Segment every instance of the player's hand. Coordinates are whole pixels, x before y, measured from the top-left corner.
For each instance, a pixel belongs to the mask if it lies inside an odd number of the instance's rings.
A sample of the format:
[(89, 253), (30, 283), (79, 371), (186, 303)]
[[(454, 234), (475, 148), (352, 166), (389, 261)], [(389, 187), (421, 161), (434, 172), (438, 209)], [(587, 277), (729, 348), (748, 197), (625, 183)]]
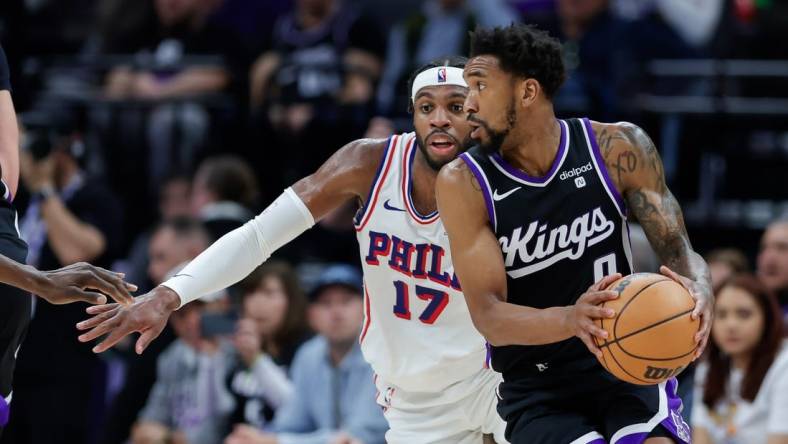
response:
[(154, 339), (159, 335), (165, 326), (170, 315), (180, 305), (180, 299), (174, 291), (166, 287), (159, 286), (150, 292), (134, 299), (133, 305), (125, 306), (113, 304), (89, 307), (87, 313), (95, 316), (76, 325), (79, 330), (91, 330), (79, 336), (79, 341), (84, 342), (91, 341), (109, 332), (109, 336), (93, 348), (94, 353), (100, 353), (112, 347), (126, 336), (134, 332), (142, 333), (136, 343), (135, 351), (140, 355), (150, 343)]
[(582, 340), (591, 353), (601, 358), (602, 354), (595, 341), (595, 337), (602, 341), (607, 339), (608, 333), (597, 325), (593, 320), (614, 317), (615, 313), (613, 309), (601, 307), (601, 303), (618, 298), (618, 293), (611, 290), (605, 290), (609, 285), (622, 277), (620, 272), (603, 278), (589, 287), (587, 291), (580, 296), (574, 305), (568, 307), (566, 321), (573, 334)]
[(138, 287), (123, 280), (124, 275), (103, 269), (86, 263), (80, 262), (56, 270), (39, 272), (41, 279), (38, 280), (35, 293), (49, 302), (57, 305), (80, 301), (96, 304), (105, 304), (108, 296), (117, 302), (128, 305), (134, 301), (130, 291), (136, 291)]
[(713, 319), (713, 309), (714, 301), (713, 292), (710, 286), (688, 278), (675, 272), (663, 265), (660, 269), (661, 273), (679, 283), (687, 289), (695, 300), (696, 304), (691, 316), (692, 320), (700, 319), (700, 327), (695, 336), (696, 350), (693, 360), (698, 359), (702, 354), (707, 344)]
[(277, 444), (278, 442), (276, 435), (260, 431), (255, 428), (245, 424), (236, 424), (231, 434), (225, 439), (224, 444)]

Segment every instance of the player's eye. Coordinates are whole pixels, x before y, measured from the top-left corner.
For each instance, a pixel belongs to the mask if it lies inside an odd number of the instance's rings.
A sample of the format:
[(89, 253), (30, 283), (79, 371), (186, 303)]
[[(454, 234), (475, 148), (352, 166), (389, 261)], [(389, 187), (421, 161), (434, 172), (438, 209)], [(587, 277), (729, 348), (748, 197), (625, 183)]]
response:
[(453, 104), (451, 107), (452, 112), (457, 113), (462, 113), (464, 109), (464, 106), (461, 104)]
[(425, 104), (427, 103), (420, 105), (419, 109), (420, 107), (421, 112), (426, 114), (430, 112), (433, 108), (431, 104)]
[(486, 88), (486, 84), (482, 82), (478, 82), (477, 87), (480, 92)]

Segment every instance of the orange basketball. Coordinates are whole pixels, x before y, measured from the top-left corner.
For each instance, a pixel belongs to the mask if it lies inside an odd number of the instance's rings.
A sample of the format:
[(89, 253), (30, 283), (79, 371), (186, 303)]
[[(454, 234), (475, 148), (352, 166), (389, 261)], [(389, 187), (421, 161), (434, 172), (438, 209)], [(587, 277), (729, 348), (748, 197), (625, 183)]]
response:
[(691, 295), (681, 284), (661, 274), (637, 273), (622, 278), (611, 284), (608, 289), (618, 292), (619, 298), (601, 304), (615, 311), (616, 317), (596, 321), (610, 334), (606, 341), (594, 338), (602, 353), (601, 363), (611, 373), (620, 379), (637, 385), (648, 385), (660, 383), (678, 374), (691, 362), (696, 348), (694, 338), (700, 326), (699, 320), (691, 320), (691, 314), (695, 304)]

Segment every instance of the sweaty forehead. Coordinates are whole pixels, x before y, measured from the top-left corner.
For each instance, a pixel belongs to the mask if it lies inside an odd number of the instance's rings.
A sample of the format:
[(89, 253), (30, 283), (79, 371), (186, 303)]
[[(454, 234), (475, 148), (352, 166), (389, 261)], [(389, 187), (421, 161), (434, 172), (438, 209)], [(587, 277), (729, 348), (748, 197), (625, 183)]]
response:
[(490, 55), (480, 55), (472, 58), (467, 62), (464, 71), (464, 77), (466, 78), (470, 76), (488, 76), (491, 72), (500, 70), (500, 63), (497, 57)]

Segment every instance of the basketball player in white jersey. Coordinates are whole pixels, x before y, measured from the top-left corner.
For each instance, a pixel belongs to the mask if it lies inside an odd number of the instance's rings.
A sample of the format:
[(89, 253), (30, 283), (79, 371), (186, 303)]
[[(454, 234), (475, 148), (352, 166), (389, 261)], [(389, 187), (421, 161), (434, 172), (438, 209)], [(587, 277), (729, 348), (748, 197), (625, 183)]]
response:
[(416, 71), (410, 83), (415, 132), (394, 135), (386, 140), (356, 140), (334, 154), (316, 173), (297, 182), (255, 219), (223, 237), (170, 280), (135, 301), (132, 307), (109, 305), (88, 312), (97, 316), (77, 325), (81, 330), (93, 329), (79, 337), (84, 342), (111, 333), (94, 351), (103, 352), (131, 332), (142, 332), (135, 349), (139, 354), (159, 334), (171, 312), (194, 299), (236, 283), (269, 257), (271, 253), (312, 226), (319, 219), (351, 198), (361, 202), (355, 220), (365, 281), (365, 321), (360, 337), (362, 352), (377, 374), (378, 400), (391, 427), (386, 437), (388, 443), (483, 443), (483, 434), (501, 443), (505, 426), (497, 413), (495, 391), (501, 376), (488, 368), (486, 342), (474, 328), (450, 258), (447, 235), (437, 213), (434, 185), (439, 169), (459, 155), (470, 130), (462, 107), (468, 91), (462, 75), (465, 58), (455, 57), (432, 62)]

